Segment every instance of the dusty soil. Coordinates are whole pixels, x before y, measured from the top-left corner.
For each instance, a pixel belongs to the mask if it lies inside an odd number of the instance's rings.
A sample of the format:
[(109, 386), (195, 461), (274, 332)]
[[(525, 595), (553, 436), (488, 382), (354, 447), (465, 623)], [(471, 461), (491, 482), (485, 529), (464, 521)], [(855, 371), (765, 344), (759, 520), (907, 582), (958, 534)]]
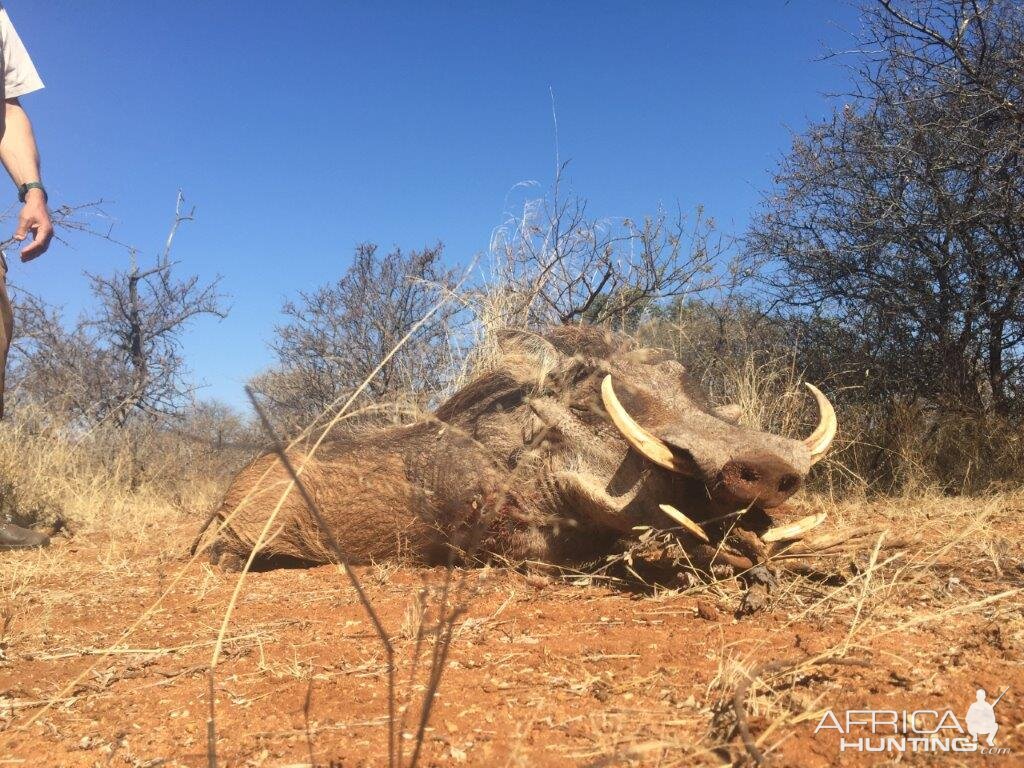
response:
[[(893, 531), (911, 526), (911, 540), (867, 550), (821, 566), (829, 581), (785, 576), (762, 613), (737, 619), (742, 590), (733, 580), (672, 591), (638, 591), (594, 580), (544, 577), (494, 568), (455, 573), (466, 598), (454, 624), (450, 655), (421, 748), (420, 765), (524, 766), (719, 765), (753, 761), (738, 731), (732, 696), (753, 669), (777, 661), (752, 687), (743, 707), (751, 737), (772, 765), (883, 765), (895, 756), (840, 753), (836, 731), (813, 733), (825, 710), (952, 710), (961, 721), (979, 686), (994, 696), (1009, 687), (996, 710), (1001, 727), (996, 744), (1010, 755), (905, 755), (913, 765), (1024, 765), (1024, 622), (1020, 589), (1024, 583), (1020, 499), (997, 498), (982, 504), (874, 508), (862, 514)], [(209, 666), (225, 612), (239, 579), (184, 557), (195, 524), (181, 521), (122, 537), (88, 532), (57, 541), (48, 551), (0, 554), (0, 766), (208, 766)], [(333, 567), (249, 573), (241, 587), (214, 677), (217, 764), (222, 766), (387, 765), (387, 669), (381, 645), (345, 576)], [(411, 701), (398, 747), (409, 765), (430, 661), (443, 571), (383, 565), (356, 569), (394, 640), (399, 709)]]

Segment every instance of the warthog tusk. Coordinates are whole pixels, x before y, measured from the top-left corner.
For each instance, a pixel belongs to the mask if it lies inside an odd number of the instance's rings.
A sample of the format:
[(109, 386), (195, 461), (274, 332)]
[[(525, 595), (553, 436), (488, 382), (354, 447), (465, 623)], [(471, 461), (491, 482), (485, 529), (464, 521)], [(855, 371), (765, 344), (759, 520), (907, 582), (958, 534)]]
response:
[(699, 525), (672, 506), (667, 504), (658, 505), (663, 512), (682, 527), (705, 542), (710, 543), (710, 540), (706, 533)]
[(835, 411), (828, 399), (818, 388), (811, 384), (805, 382), (805, 384), (815, 397), (819, 410), (820, 417), (819, 424), (812, 434), (803, 441), (811, 454), (811, 464), (817, 463), (824, 457), (836, 434), (838, 426)]
[(766, 542), (773, 542), (781, 540), (792, 540), (801, 538), (807, 533), (822, 523), (827, 518), (827, 513), (822, 512), (799, 519), (791, 524), (771, 528), (761, 535), (761, 539)]
[(625, 410), (616, 396), (612, 383), (611, 375), (607, 375), (603, 380), (601, 390), (603, 403), (614, 425), (634, 449), (659, 466), (677, 472), (672, 451), (667, 444), (652, 435), (635, 421)]

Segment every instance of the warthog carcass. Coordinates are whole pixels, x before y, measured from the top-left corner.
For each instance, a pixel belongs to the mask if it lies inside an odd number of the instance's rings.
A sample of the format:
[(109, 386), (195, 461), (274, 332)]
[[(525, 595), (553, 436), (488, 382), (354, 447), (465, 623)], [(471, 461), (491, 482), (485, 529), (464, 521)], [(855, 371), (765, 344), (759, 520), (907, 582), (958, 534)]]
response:
[[(426, 564), (457, 562), (495, 558), (517, 563), (578, 564), (603, 557), (632, 536), (636, 526), (676, 529), (691, 561), (704, 569), (716, 564), (744, 570), (763, 560), (768, 542), (800, 537), (819, 517), (778, 525), (772, 514), (801, 486), (812, 464), (823, 457), (836, 432), (836, 416), (827, 399), (814, 387), (821, 423), (806, 440), (793, 440), (741, 426), (731, 408), (714, 408), (679, 363), (661, 350), (642, 348), (624, 336), (585, 326), (564, 326), (542, 336), (524, 332), (501, 333), (499, 359), (426, 418), (411, 425), (325, 440), (311, 458), (298, 448), (288, 454), (349, 562), (360, 563), (398, 557)], [(284, 557), (321, 564), (335, 559), (304, 501), (276, 456), (270, 453), (257, 459), (235, 477), (218, 512), (221, 532), (211, 548), (214, 561), (231, 568), (249, 556), (272, 513), (277, 512), (258, 554), (262, 558)]]

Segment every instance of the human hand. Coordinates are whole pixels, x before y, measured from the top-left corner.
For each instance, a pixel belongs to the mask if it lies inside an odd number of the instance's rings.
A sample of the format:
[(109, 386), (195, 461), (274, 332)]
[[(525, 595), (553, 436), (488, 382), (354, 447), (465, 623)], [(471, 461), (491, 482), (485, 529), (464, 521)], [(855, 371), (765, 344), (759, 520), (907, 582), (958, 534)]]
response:
[(23, 242), (31, 231), (33, 237), (32, 242), (21, 251), (21, 262), (27, 262), (43, 254), (48, 248), (54, 233), (54, 229), (46, 203), (46, 197), (41, 189), (30, 189), (26, 195), (24, 205), (19, 216), (18, 226), (14, 236), (14, 240)]

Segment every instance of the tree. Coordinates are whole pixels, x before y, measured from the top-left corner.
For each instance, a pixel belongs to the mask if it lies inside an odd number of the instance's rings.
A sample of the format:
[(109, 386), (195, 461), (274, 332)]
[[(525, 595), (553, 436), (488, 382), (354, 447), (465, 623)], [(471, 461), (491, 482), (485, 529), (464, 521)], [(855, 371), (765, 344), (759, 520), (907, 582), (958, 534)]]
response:
[[(375, 244), (365, 242), (356, 248), (352, 264), (340, 279), (299, 295), (282, 306), (286, 321), (277, 326), (270, 345), (277, 357), (277, 366), (253, 379), (252, 385), (288, 429), (305, 427), (362, 384), (395, 347), (455, 286), (454, 274), (442, 265), (442, 244), (407, 253), (398, 248), (383, 256)], [(373, 377), (365, 391), (373, 402), (406, 397), (421, 401), (443, 386), (450, 359), (449, 340), (450, 325), (460, 307), (447, 301)]]
[(748, 253), (776, 260), (769, 281), (787, 306), (821, 316), (821, 340), (833, 357), (876, 374), (858, 381), (869, 399), (902, 394), (977, 412), (1005, 413), (1020, 406), (1024, 385), (1024, 176), (1021, 147), (1024, 136), (1024, 8), (1011, 0), (881, 0), (865, 9), (865, 28), (855, 68), (855, 90), (828, 120), (812, 125), (795, 140), (776, 177), (776, 188), (746, 237)]
[(181, 224), (192, 219), (195, 212), (183, 213), (184, 199), (179, 192), (174, 221), (163, 250), (151, 267), (139, 268), (136, 249), (129, 248), (130, 268), (107, 276), (89, 274), (93, 294), (99, 305), (67, 328), (59, 311), (24, 293), (18, 297), (19, 334), (16, 340), (15, 378), (21, 395), (63, 410), (66, 416), (87, 426), (106, 422), (124, 428), (140, 417), (151, 422), (177, 415), (191, 401), (195, 388), (188, 382), (181, 335), (190, 322), (203, 315), (226, 317), (222, 296), (217, 292), (217, 280), (202, 285), (196, 275), (178, 280), (173, 272), (178, 263), (171, 260), (172, 243)]

